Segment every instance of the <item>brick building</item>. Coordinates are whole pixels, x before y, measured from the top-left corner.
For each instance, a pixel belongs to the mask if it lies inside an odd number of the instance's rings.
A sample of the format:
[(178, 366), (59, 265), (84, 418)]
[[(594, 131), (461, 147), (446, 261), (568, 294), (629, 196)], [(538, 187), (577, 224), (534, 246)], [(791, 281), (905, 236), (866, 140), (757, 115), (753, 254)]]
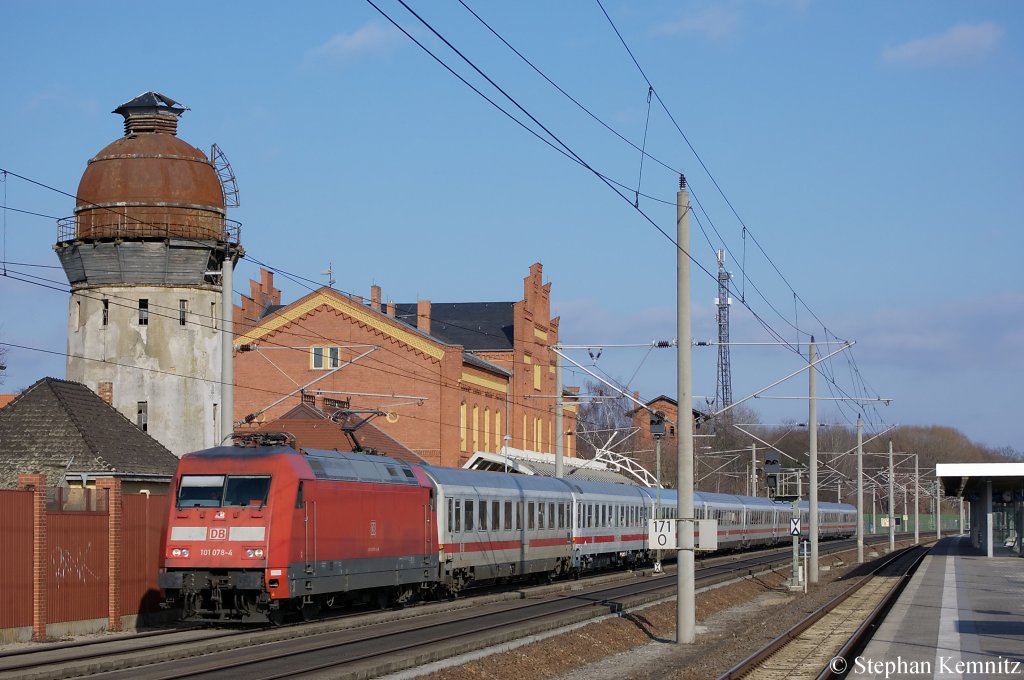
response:
[[(676, 426), (678, 422), (678, 401), (665, 395), (660, 395), (643, 403), (650, 409), (664, 415), (664, 434), (661, 439), (662, 455), (662, 475), (670, 484), (674, 484), (676, 466), (675, 458), (678, 447), (678, 438), (676, 432)], [(632, 440), (636, 460), (650, 472), (655, 473), (655, 438), (651, 433), (651, 412), (642, 408), (637, 408), (630, 412), (631, 424), (638, 431)], [(694, 435), (701, 434), (700, 425), (707, 419), (706, 415), (695, 409), (691, 412), (694, 419)], [(634, 398), (639, 400), (639, 393), (634, 392)]]
[[(542, 264), (534, 263), (524, 281), (522, 300), (512, 302), (382, 303), (380, 286), (373, 286), (368, 300), (324, 287), (283, 306), (271, 272), (263, 270), (259, 281), (250, 281), (251, 292), (235, 310), (235, 421), (257, 426), (277, 418), (304, 401), (326, 411), (339, 407), (383, 410), (388, 416), (377, 418), (373, 424), (429, 462), (458, 467), (477, 451), (500, 451), (507, 434), (510, 447), (546, 452), (554, 452), (555, 356), (550, 347), (558, 342), (559, 319), (550, 317), (550, 283), (542, 283)], [(566, 405), (564, 424), (566, 455), (574, 455), (575, 404)]]

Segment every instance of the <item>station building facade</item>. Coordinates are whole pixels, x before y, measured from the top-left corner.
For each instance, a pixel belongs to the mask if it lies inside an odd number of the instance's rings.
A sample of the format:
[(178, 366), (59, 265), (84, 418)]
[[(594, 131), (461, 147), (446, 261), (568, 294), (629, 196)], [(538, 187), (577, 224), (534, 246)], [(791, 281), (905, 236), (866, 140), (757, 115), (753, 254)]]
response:
[[(534, 263), (523, 281), (523, 298), (515, 302), (382, 303), (380, 286), (373, 286), (368, 299), (324, 287), (283, 306), (271, 272), (263, 270), (259, 281), (250, 281), (250, 292), (235, 309), (235, 429), (258, 428), (304, 402), (326, 412), (339, 408), (373, 417), (373, 424), (430, 463), (459, 467), (477, 451), (498, 452), (505, 446), (549, 453), (555, 451), (555, 355), (550, 348), (558, 342), (559, 318), (550, 316), (551, 284), (542, 281), (542, 264)], [(566, 404), (563, 425), (565, 455), (574, 456), (575, 404)]]

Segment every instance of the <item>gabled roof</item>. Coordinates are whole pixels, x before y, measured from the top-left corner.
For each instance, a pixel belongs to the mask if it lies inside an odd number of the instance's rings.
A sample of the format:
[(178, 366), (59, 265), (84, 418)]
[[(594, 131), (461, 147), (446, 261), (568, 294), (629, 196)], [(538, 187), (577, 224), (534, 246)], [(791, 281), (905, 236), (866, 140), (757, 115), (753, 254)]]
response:
[(259, 340), (281, 328), (297, 321), (303, 316), (323, 306), (336, 311), (370, 327), (423, 354), (439, 360), (444, 354), (443, 341), (424, 333), (404, 322), (372, 309), (353, 300), (347, 296), (328, 288), (321, 288), (298, 300), (275, 311), (260, 319), (259, 323), (233, 342), (236, 348)]
[[(645, 407), (652, 408), (655, 403), (661, 401), (666, 402), (678, 408), (678, 400), (663, 394), (644, 402)], [(692, 416), (698, 425), (709, 419), (710, 415), (702, 412), (692, 407)], [(639, 408), (635, 408), (626, 413), (631, 417), (642, 410)]]
[(0, 488), (16, 488), (18, 473), (42, 472), (47, 474), (50, 487), (61, 484), (65, 478), (85, 473), (90, 475), (103, 474), (125, 478), (141, 477), (170, 481), (178, 462), (177, 457), (82, 384), (51, 378), (43, 378), (28, 388), (0, 411)]
[[(290, 410), (277, 419), (260, 426), (258, 431), (273, 432), (287, 432), (295, 437), (297, 446), (304, 449), (322, 449), (342, 451), (352, 451), (353, 443), (342, 429), (347, 426), (355, 426), (363, 417), (356, 414), (342, 412), (335, 420), (331, 420), (328, 414), (311, 405), (303, 403)], [(355, 437), (363, 447), (371, 448), (380, 454), (413, 463), (425, 462), (420, 456), (370, 422), (366, 422), (355, 430)]]
[[(479, 350), (509, 351), (513, 349), (514, 329), (514, 302), (489, 302), (435, 303), (430, 304), (430, 335), (448, 344), (462, 345), (466, 350)], [(417, 323), (417, 304), (402, 303), (396, 305), (396, 317), (415, 327)]]

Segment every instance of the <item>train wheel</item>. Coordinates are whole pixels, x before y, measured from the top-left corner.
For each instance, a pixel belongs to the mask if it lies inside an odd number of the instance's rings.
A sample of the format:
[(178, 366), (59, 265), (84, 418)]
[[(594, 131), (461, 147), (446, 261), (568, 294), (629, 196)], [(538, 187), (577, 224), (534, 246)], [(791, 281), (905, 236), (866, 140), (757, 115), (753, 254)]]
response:
[(300, 609), (300, 613), (302, 620), (307, 622), (316, 618), (319, 614), (321, 610), (320, 602), (315, 601), (304, 603)]
[(284, 624), (286, 620), (286, 614), (282, 609), (278, 608), (279, 609), (273, 609), (268, 611), (267, 616), (268, 620), (272, 626), (279, 626)]

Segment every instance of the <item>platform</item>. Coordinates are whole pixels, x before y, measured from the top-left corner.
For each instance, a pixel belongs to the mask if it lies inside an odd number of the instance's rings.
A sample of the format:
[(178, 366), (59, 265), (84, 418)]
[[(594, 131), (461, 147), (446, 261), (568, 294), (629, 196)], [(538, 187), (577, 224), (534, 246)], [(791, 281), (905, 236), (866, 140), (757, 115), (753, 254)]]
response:
[(1005, 549), (997, 549), (992, 558), (972, 546), (967, 535), (941, 539), (921, 564), (870, 643), (851, 665), (847, 678), (879, 678), (898, 679), (943, 678), (971, 680), (987, 678), (1024, 678), (1024, 560)]

